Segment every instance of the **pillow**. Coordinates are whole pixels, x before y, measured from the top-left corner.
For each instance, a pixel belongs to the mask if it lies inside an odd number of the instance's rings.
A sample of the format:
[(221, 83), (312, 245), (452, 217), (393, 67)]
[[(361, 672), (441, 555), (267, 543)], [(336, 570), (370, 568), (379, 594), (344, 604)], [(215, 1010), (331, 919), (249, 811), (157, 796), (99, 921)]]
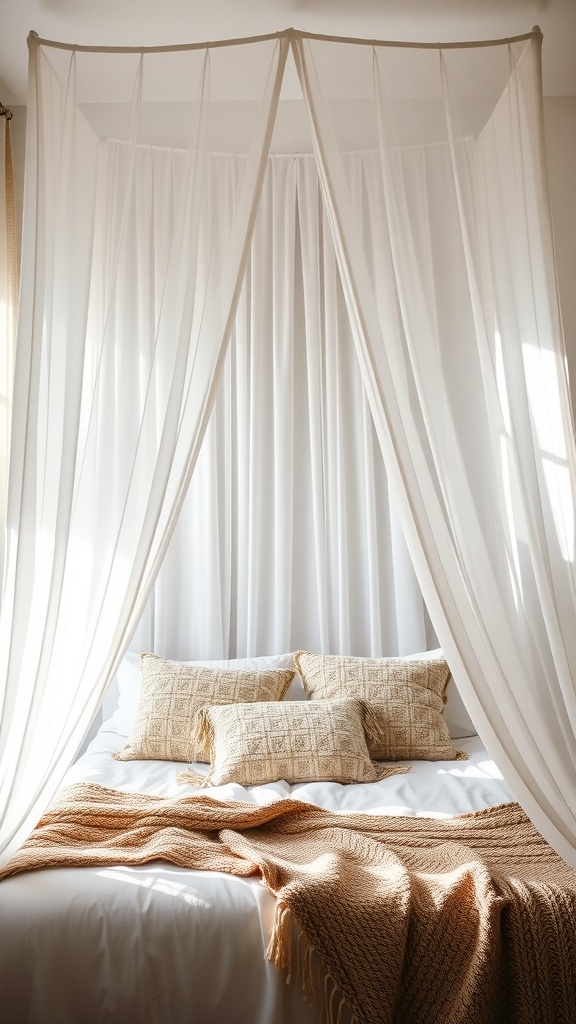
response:
[(467, 755), (452, 746), (448, 729), (442, 714), (449, 671), (446, 660), (442, 657), (421, 659), (404, 659), (398, 658), (378, 659), (324, 655), (301, 651), (295, 653), (295, 661), (303, 681), (305, 692), (311, 699), (327, 699), (355, 697), (369, 701), (375, 712), (380, 732), (372, 731), (367, 737), (371, 757), (378, 760), (403, 759), (442, 760), (464, 759)]
[[(132, 733), (136, 720), (142, 685), (142, 675), (140, 665), (140, 653), (127, 651), (118, 669), (117, 676), (118, 690), (117, 707), (114, 702), (112, 683), (110, 688), (109, 713), (119, 734), (128, 737)], [(304, 700), (305, 696), (301, 680), (295, 669), (293, 653), (280, 655), (226, 660), (189, 661), (184, 664), (213, 668), (228, 668), (238, 670), (262, 671), (266, 669), (275, 670), (286, 668), (293, 669), (294, 678), (285, 696), (286, 700)]]
[(181, 761), (208, 761), (209, 755), (205, 743), (196, 741), (193, 735), (193, 725), (196, 713), (206, 704), (230, 704), (234, 702), (281, 701), (293, 678), (294, 672), (289, 669), (257, 671), (243, 671), (227, 668), (209, 668), (165, 660), (152, 654), (142, 654), (140, 659), (142, 676), (142, 690), (135, 724), (128, 742), (125, 747), (114, 755), (119, 760), (146, 759)]
[[(451, 739), (457, 739), (469, 737), (476, 735), (477, 731), (467, 711), (454, 679), (450, 673), (446, 689), (446, 701), (444, 709), (444, 718), (448, 727)], [(444, 656), (441, 648), (408, 656), (407, 660), (435, 658)]]
[(183, 771), (178, 780), (213, 786), (234, 782), (247, 786), (263, 784), (281, 779), (287, 782), (334, 781), (343, 783), (372, 782), (408, 768), (396, 765), (374, 765), (370, 760), (364, 730), (371, 717), (371, 711), (366, 702), (352, 699), (321, 701), (235, 704), (222, 706), (208, 706), (201, 710), (197, 718), (197, 741), (209, 745), (212, 770), (205, 776)]

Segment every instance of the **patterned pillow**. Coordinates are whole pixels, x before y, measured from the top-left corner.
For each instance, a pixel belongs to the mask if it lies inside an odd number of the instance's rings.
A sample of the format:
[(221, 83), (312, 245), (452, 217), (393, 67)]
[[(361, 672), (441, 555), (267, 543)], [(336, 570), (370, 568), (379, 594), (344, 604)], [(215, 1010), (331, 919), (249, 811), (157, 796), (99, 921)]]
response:
[(346, 700), (239, 704), (206, 707), (198, 714), (197, 725), (198, 739), (209, 743), (212, 768), (206, 777), (190, 772), (181, 772), (178, 780), (215, 786), (234, 781), (245, 786), (262, 784), (282, 779), (290, 783), (307, 781), (374, 782), (407, 768), (395, 765), (374, 765), (369, 758), (364, 729), (372, 713), (364, 701)]
[(327, 699), (355, 697), (369, 701), (376, 715), (378, 730), (367, 730), (368, 747), (371, 757), (378, 760), (401, 759), (444, 760), (465, 759), (467, 755), (453, 747), (443, 713), (446, 687), (449, 676), (449, 666), (443, 657), (422, 660), (394, 658), (377, 659), (326, 655), (297, 651), (294, 657), (308, 697), (315, 699)]
[(194, 719), (199, 710), (206, 705), (259, 701), (281, 701), (296, 673), (289, 669), (257, 671), (209, 668), (165, 660), (153, 654), (141, 654), (142, 687), (136, 720), (128, 743), (114, 755), (118, 760), (147, 759), (182, 761), (209, 761), (209, 756), (206, 744), (197, 742), (193, 736)]

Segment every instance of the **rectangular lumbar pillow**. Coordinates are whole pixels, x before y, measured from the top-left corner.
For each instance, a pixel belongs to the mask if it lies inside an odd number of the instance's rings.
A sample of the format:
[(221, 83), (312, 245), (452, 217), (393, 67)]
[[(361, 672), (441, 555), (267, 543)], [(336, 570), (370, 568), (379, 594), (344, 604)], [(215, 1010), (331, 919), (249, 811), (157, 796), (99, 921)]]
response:
[(467, 755), (453, 747), (448, 728), (443, 716), (446, 688), (450, 673), (444, 657), (421, 659), (385, 658), (381, 659), (328, 655), (299, 651), (294, 656), (307, 696), (315, 700), (355, 697), (369, 702), (375, 713), (378, 729), (366, 732), (370, 756), (376, 760), (401, 759), (442, 760), (465, 759)]
[(233, 782), (246, 786), (263, 784), (282, 779), (288, 782), (334, 781), (343, 783), (374, 782), (407, 768), (393, 764), (377, 765), (370, 761), (364, 730), (368, 726), (377, 730), (369, 704), (359, 700), (344, 700), (237, 704), (205, 707), (198, 715), (197, 724), (198, 741), (208, 743), (212, 770), (205, 776), (190, 772), (181, 772), (179, 780), (205, 786), (215, 786)]
[(255, 671), (205, 667), (166, 660), (152, 654), (141, 654), (142, 688), (135, 722), (128, 743), (114, 755), (118, 760), (146, 759), (182, 761), (209, 761), (209, 755), (206, 744), (195, 739), (193, 726), (197, 712), (206, 705), (257, 702), (280, 701), (288, 689), (296, 672), (290, 669)]

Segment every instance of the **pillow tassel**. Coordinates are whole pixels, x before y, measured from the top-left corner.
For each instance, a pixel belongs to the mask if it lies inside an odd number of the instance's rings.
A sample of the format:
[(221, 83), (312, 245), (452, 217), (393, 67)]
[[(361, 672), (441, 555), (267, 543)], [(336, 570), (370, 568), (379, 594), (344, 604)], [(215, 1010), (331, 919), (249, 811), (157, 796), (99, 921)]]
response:
[(381, 781), (393, 775), (409, 772), (411, 766), (385, 761), (379, 761), (371, 760), (371, 763), (378, 778), (374, 781)]
[(181, 784), (190, 784), (202, 788), (204, 788), (210, 785), (211, 772), (204, 774), (197, 773), (190, 769), (179, 772), (176, 781)]
[(358, 700), (361, 711), (363, 724), (366, 736), (368, 747), (387, 743), (388, 737), (384, 724), (372, 704), (364, 700)]
[(206, 707), (202, 707), (195, 716), (192, 726), (191, 739), (197, 750), (201, 751), (208, 755), (206, 759), (212, 764), (214, 754), (213, 747), (213, 732), (210, 721), (206, 712)]

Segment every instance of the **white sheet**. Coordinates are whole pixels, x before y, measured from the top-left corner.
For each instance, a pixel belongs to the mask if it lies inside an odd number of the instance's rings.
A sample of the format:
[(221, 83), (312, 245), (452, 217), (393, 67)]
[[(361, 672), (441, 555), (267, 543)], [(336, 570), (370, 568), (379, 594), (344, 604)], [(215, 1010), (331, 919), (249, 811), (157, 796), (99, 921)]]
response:
[[(46, 870), (16, 876), (0, 882), (0, 1020), (5, 1024), (233, 1024), (307, 1024), (317, 1019), (316, 1013), (303, 1003), (299, 984), (286, 985), (284, 976), (263, 959), (273, 923), (274, 899), (257, 879), (232, 877), (213, 872), (187, 871), (159, 862), (144, 866)], [(442, 816), (463, 813), (514, 799), (512, 794), (476, 736), (457, 743), (470, 754), (466, 762), (411, 762), (411, 772), (375, 784), (343, 785), (333, 783), (289, 785), (283, 782), (246, 789), (232, 784), (204, 791), (220, 798), (266, 803), (289, 796), (331, 809)], [(161, 795), (190, 793), (193, 789), (175, 782), (182, 765), (169, 762), (117, 762), (110, 756), (126, 739), (110, 729), (108, 721), (64, 780), (68, 784), (85, 779), (128, 791), (144, 791)]]

